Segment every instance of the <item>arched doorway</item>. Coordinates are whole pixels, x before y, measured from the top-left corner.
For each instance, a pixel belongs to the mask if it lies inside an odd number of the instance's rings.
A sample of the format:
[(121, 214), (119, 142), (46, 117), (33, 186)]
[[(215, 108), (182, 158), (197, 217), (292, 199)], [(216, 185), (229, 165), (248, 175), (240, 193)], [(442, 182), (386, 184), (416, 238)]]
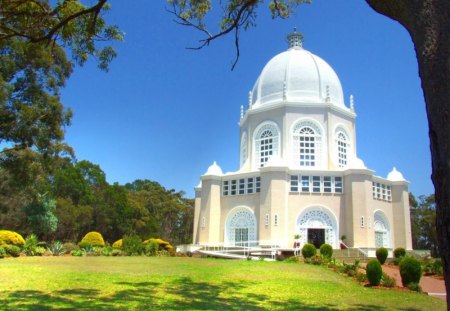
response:
[(253, 212), (250, 208), (246, 207), (236, 207), (229, 212), (225, 225), (225, 235), (224, 244), (230, 246), (249, 246), (256, 245), (257, 242), (256, 231), (257, 233), (256, 218)]
[(318, 249), (322, 244), (326, 243), (330, 244), (333, 248), (337, 248), (337, 238), (338, 234), (336, 217), (326, 208), (322, 207), (311, 207), (301, 213), (297, 220), (297, 231), (301, 236), (300, 240), (302, 245), (306, 243), (313, 243)]
[(389, 248), (390, 246), (390, 230), (389, 223), (386, 217), (381, 211), (377, 211), (374, 216), (374, 220), (375, 242), (375, 247), (379, 248), (382, 247)]

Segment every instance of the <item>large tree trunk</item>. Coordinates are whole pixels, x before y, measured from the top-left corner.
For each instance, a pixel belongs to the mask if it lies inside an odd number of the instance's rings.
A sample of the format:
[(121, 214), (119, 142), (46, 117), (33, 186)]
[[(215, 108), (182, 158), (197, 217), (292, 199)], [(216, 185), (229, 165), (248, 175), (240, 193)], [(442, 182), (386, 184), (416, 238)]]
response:
[(450, 286), (450, 0), (365, 0), (376, 12), (396, 20), (406, 28), (412, 39), (415, 47), (421, 81), (425, 100), (429, 126), (430, 147), (432, 162), (432, 179), (435, 189), (437, 216), (436, 224), (440, 251), (442, 257), (447, 295), (447, 310), (450, 310), (450, 300), (449, 296)]

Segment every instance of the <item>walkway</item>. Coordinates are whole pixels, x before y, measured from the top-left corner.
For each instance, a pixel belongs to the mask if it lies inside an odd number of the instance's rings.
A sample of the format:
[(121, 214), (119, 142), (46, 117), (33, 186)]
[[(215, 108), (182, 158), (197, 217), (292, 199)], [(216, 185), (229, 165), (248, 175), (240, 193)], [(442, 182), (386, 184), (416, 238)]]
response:
[[(446, 293), (444, 280), (440, 280), (432, 277), (426, 276), (422, 276), (420, 283), (423, 291), (427, 293), (431, 296), (446, 300)], [(390, 276), (396, 279), (397, 286), (402, 287), (402, 285), (400, 273), (397, 267), (393, 267), (388, 265), (383, 265), (383, 271)]]

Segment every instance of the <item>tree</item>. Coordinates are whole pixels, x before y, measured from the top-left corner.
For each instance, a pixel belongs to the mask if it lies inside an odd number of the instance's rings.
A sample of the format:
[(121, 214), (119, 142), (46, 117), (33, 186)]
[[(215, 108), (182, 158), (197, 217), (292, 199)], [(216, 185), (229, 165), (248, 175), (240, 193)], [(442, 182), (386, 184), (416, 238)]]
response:
[(41, 237), (49, 234), (54, 232), (57, 228), (58, 220), (55, 215), (56, 201), (47, 194), (38, 194), (35, 199), (25, 206), (24, 211), (27, 218), (27, 223), (32, 232), (36, 234)]
[[(447, 294), (447, 307), (450, 311), (450, 160), (450, 142), (448, 138), (450, 133), (450, 36), (450, 1), (446, 0), (366, 0), (369, 6), (375, 11), (400, 23), (409, 33), (414, 44), (425, 101), (429, 127), (430, 147), (432, 162), (432, 179), (435, 189), (436, 210), (437, 216), (436, 227), (439, 240), (439, 248), (442, 256)], [(256, 9), (265, 1), (249, 0), (228, 0), (223, 7), (219, 6), (223, 13), (219, 31), (215, 33), (208, 31), (206, 23), (206, 16), (212, 9), (211, 0), (168, 0), (173, 7), (172, 12), (177, 18), (180, 24), (193, 27), (203, 32), (207, 36), (200, 43), (199, 48), (209, 45), (212, 40), (234, 31), (237, 53), (236, 61), (239, 56), (239, 29), (246, 29), (254, 24), (256, 15)], [(268, 2), (273, 17), (287, 18), (300, 3), (311, 1), (291, 0), (274, 0)]]
[(411, 193), (410, 196), (411, 223), (413, 246), (414, 249), (425, 249), (430, 250), (433, 257), (437, 257), (440, 255), (438, 248), (436, 228), (435, 224), (436, 222), (436, 212), (434, 195), (424, 196), (419, 196), (418, 202)]
[[(59, 92), (70, 75), (74, 64), (83, 64), (90, 55), (98, 59), (100, 68), (106, 70), (109, 63), (115, 55), (115, 51), (109, 46), (98, 47), (97, 41), (121, 39), (122, 35), (116, 26), (108, 26), (101, 17), (101, 13), (108, 8), (105, 0), (100, 0), (92, 7), (85, 7), (78, 1), (59, 1), (53, 4), (48, 0), (0, 0), (0, 145), (7, 146), (0, 151), (0, 166), (8, 169), (21, 185), (32, 183), (33, 179), (23, 179), (28, 176), (22, 173), (29, 171), (35, 162), (40, 162), (44, 170), (52, 170), (52, 160), (65, 153), (71, 154), (72, 150), (62, 142), (64, 135), (64, 127), (70, 124), (71, 111), (64, 108), (60, 100)], [(67, 59), (66, 50), (72, 51), (72, 60)]]

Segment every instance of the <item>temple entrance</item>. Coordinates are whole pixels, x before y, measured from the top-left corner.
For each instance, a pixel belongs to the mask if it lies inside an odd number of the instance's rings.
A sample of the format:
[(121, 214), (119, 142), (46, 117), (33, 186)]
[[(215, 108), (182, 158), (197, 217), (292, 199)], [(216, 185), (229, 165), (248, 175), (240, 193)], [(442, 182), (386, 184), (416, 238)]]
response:
[(321, 245), (325, 243), (325, 229), (316, 229), (308, 228), (307, 232), (308, 236), (307, 238), (308, 242), (309, 243), (313, 244), (317, 249), (319, 249)]
[(248, 240), (249, 242), (248, 235), (248, 228), (235, 228), (235, 245), (238, 246), (248, 246)]

